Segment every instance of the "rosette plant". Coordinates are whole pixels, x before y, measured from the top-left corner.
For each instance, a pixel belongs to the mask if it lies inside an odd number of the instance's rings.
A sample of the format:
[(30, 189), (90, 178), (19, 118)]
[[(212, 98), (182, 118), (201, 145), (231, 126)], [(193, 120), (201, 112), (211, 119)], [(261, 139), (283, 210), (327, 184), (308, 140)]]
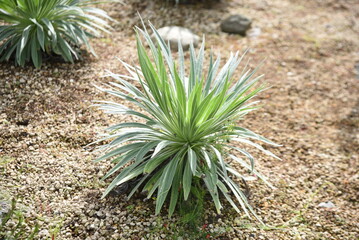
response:
[(95, 55), (95, 53), (89, 43), (89, 37), (99, 36), (101, 31), (108, 33), (109, 26), (107, 20), (111, 19), (106, 12), (100, 9), (88, 6), (95, 1), (87, 0), (0, 0), (0, 20), (4, 21), (5, 25), (0, 25), (0, 61), (7, 61), (13, 56), (17, 64), (23, 66), (27, 62), (31, 60), (34, 65), (38, 68), (41, 66), (44, 53), (48, 55), (60, 55), (65, 61), (74, 62), (74, 59), (80, 59), (80, 46), (85, 44), (90, 51)]
[[(130, 74), (126, 75), (109, 74), (115, 81), (100, 89), (119, 98), (130, 103), (135, 107), (130, 108), (120, 103), (100, 101), (95, 105), (109, 114), (127, 114), (139, 119), (135, 122), (125, 122), (109, 127), (107, 135), (95, 142), (108, 141), (100, 147), (106, 153), (94, 161), (112, 160), (114, 167), (103, 177), (105, 179), (115, 174), (113, 180), (105, 191), (103, 197), (110, 193), (115, 187), (130, 181), (134, 183), (128, 196), (129, 199), (138, 189), (147, 193), (147, 199), (156, 194), (156, 215), (160, 212), (166, 200), (169, 201), (168, 210), (169, 216), (173, 214), (179, 201), (186, 201), (194, 188), (205, 188), (210, 195), (218, 212), (222, 209), (221, 198), (225, 198), (239, 212), (241, 207), (249, 216), (257, 216), (249, 204), (245, 195), (240, 186), (236, 183), (235, 178), (241, 179), (242, 175), (226, 160), (231, 159), (269, 184), (265, 178), (256, 171), (253, 156), (239, 145), (248, 145), (259, 149), (265, 153), (275, 157), (272, 153), (264, 149), (257, 141), (277, 146), (275, 143), (237, 124), (246, 114), (256, 109), (255, 102), (249, 101), (266, 87), (257, 84), (261, 76), (254, 77), (256, 70), (245, 69), (236, 79), (233, 75), (243, 56), (240, 57), (238, 52), (231, 55), (226, 63), (220, 69), (220, 57), (214, 59), (211, 52), (208, 66), (208, 70), (204, 73), (204, 40), (197, 55), (192, 45), (190, 49), (190, 66), (186, 74), (184, 54), (180, 42), (178, 52), (178, 61), (175, 61), (168, 44), (164, 42), (154, 27), (150, 24), (154, 36), (152, 40), (146, 29), (136, 29), (139, 67), (132, 66), (121, 61)], [(142, 42), (144, 38), (150, 49), (150, 55)]]

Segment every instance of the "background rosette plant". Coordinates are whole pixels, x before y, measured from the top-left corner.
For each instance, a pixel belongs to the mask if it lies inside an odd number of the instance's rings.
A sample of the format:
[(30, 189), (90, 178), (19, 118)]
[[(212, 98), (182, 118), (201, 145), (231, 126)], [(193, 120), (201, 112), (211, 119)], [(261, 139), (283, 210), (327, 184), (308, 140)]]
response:
[[(179, 200), (187, 200), (194, 188), (207, 188), (219, 213), (222, 207), (219, 194), (222, 194), (238, 213), (241, 207), (249, 217), (252, 214), (258, 218), (240, 187), (234, 180), (234, 176), (242, 179), (242, 175), (226, 162), (227, 158), (232, 159), (270, 185), (260, 173), (256, 171), (253, 156), (244, 149), (230, 144), (234, 142), (255, 147), (267, 154), (277, 157), (252, 140), (276, 146), (273, 142), (245, 128), (237, 126), (236, 122), (255, 109), (256, 102), (248, 102), (266, 87), (258, 86), (257, 82), (262, 76), (254, 77), (258, 67), (252, 71), (245, 66), (237, 82), (232, 76), (244, 55), (232, 54), (222, 68), (220, 68), (220, 58), (214, 59), (211, 52), (207, 73), (203, 73), (204, 65), (204, 40), (197, 55), (192, 45), (190, 49), (190, 69), (186, 76), (184, 55), (180, 42), (178, 52), (178, 62), (174, 61), (170, 48), (163, 40), (154, 27), (150, 24), (155, 36), (153, 41), (146, 29), (136, 29), (138, 55), (140, 66), (134, 67), (121, 61), (130, 75), (108, 74), (117, 82), (112, 82), (101, 90), (134, 104), (140, 110), (135, 110), (116, 102), (100, 101), (96, 105), (107, 113), (132, 115), (142, 120), (139, 122), (125, 122), (109, 127), (109, 133), (95, 143), (107, 140), (109, 142), (99, 148), (107, 153), (100, 157), (95, 161), (111, 160), (116, 165), (105, 175), (104, 179), (117, 174), (104, 193), (103, 197), (110, 193), (116, 186), (135, 180), (135, 184), (128, 196), (129, 199), (139, 188), (146, 193), (148, 199), (157, 191), (155, 214), (159, 213), (165, 202), (169, 198), (169, 216), (173, 214)], [(148, 54), (141, 39), (141, 34), (151, 49), (152, 60)], [(229, 153), (235, 150), (240, 157)]]
[(96, 55), (89, 43), (89, 37), (99, 36), (101, 31), (109, 33), (109, 26), (107, 20), (112, 20), (105, 11), (88, 5), (95, 1), (86, 0), (0, 0), (0, 20), (4, 21), (5, 25), (0, 26), (0, 61), (7, 61), (14, 55), (15, 61), (19, 66), (24, 66), (26, 62), (31, 60), (36, 67), (40, 67), (42, 63), (42, 54), (45, 53), (49, 55), (55, 54), (60, 56), (66, 61), (74, 63), (74, 59), (81, 59), (79, 47), (84, 44), (96, 57)]

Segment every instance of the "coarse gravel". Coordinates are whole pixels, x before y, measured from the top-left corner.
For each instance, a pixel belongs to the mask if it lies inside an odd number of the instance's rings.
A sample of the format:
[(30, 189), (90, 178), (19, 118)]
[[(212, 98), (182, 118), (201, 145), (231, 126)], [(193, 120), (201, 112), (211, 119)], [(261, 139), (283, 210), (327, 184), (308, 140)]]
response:
[[(359, 237), (359, 207), (358, 203), (359, 181), (358, 166), (359, 132), (359, 87), (355, 67), (359, 60), (359, 26), (355, 20), (359, 15), (359, 4), (355, 1), (333, 0), (323, 1), (275, 0), (221, 1), (220, 3), (176, 6), (158, 1), (125, 0), (123, 4), (107, 3), (102, 5), (116, 20), (113, 34), (91, 41), (99, 57), (84, 55), (84, 61), (73, 64), (53, 61), (47, 63), (39, 70), (29, 66), (23, 68), (0, 62), (0, 199), (18, 198), (18, 207), (25, 216), (26, 233), (30, 232), (37, 222), (40, 231), (35, 239), (103, 240), (112, 239), (291, 239), (353, 240)], [(141, 194), (128, 201), (122, 196), (101, 199), (101, 194), (109, 182), (100, 180), (111, 166), (108, 162), (95, 163), (91, 161), (97, 156), (92, 147), (86, 147), (109, 125), (129, 120), (124, 117), (107, 115), (90, 106), (94, 100), (113, 99), (101, 93), (93, 86), (111, 81), (104, 76), (107, 69), (117, 73), (124, 73), (124, 69), (115, 57), (119, 57), (129, 63), (137, 63), (133, 26), (140, 23), (137, 10), (144, 20), (149, 19), (158, 28), (169, 25), (178, 25), (189, 28), (198, 35), (206, 34), (207, 49), (212, 49), (226, 59), (230, 51), (243, 50), (248, 47), (252, 66), (257, 65), (263, 58), (267, 58), (261, 72), (266, 74), (265, 79), (272, 87), (259, 97), (264, 106), (239, 123), (284, 146), (270, 149), (284, 160), (279, 161), (252, 151), (257, 158), (256, 165), (277, 188), (273, 191), (260, 181), (249, 181), (251, 195), (250, 202), (264, 221), (274, 227), (269, 229), (262, 227), (242, 214), (238, 214), (227, 205), (222, 215), (217, 215), (210, 202), (206, 203), (205, 219), (199, 223), (197, 233), (189, 231), (180, 224), (177, 216), (169, 219), (165, 212), (155, 217), (153, 199), (144, 202)], [(261, 29), (260, 34), (252, 38), (222, 33), (219, 28), (220, 20), (236, 12), (253, 19), (252, 27)], [(319, 204), (331, 201), (335, 207), (323, 208)], [(6, 228), (11, 229), (14, 223), (10, 221)]]

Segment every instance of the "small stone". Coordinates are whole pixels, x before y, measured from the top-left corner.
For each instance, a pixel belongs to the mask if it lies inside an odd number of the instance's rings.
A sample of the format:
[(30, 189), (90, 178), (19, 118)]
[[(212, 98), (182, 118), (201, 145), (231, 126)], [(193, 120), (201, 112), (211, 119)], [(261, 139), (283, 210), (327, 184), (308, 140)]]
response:
[(49, 234), (48, 230), (44, 229), (40, 231), (39, 234), (40, 237), (48, 237), (49, 235)]
[(253, 176), (243, 176), (243, 179), (246, 181), (254, 181), (258, 179), (257, 177)]
[(106, 217), (104, 213), (102, 211), (98, 211), (96, 214), (98, 218), (103, 219)]
[(292, 72), (287, 72), (287, 76), (294, 76), (294, 73)]
[(256, 37), (260, 36), (261, 32), (261, 29), (257, 27), (251, 29), (247, 32), (247, 36), (251, 38), (258, 38)]
[[(172, 50), (177, 50), (178, 48), (178, 40), (181, 43), (183, 50), (188, 50), (190, 46), (191, 42), (195, 47), (198, 44), (200, 37), (191, 32), (192, 31), (186, 28), (175, 26), (167, 26), (157, 30), (159, 34), (163, 39), (166, 43), (170, 41), (170, 46)], [(154, 41), (155, 38), (154, 33), (151, 37)]]
[(235, 14), (237, 15), (232, 15), (222, 21), (220, 26), (222, 31), (228, 33), (240, 34), (240, 35), (244, 36), (246, 35), (246, 31), (250, 28), (252, 21), (246, 17), (239, 14)]
[(257, 0), (255, 3), (255, 9), (259, 10), (263, 10), (262, 11), (267, 9), (269, 4), (268, 3), (266, 0)]
[(334, 202), (333, 204), (331, 201), (327, 201), (329, 202), (320, 202), (322, 203), (318, 204), (318, 207), (325, 208), (335, 208)]

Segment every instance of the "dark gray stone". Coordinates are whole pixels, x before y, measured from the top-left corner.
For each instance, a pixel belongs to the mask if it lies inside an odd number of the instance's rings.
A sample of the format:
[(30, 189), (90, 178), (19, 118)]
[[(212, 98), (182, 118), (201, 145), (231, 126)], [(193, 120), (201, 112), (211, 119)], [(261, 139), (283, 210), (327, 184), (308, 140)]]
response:
[(246, 35), (246, 31), (250, 28), (252, 21), (249, 19), (241, 15), (237, 14), (235, 15), (229, 16), (229, 17), (222, 21), (220, 26), (222, 31), (224, 32), (238, 34), (244, 36)]

